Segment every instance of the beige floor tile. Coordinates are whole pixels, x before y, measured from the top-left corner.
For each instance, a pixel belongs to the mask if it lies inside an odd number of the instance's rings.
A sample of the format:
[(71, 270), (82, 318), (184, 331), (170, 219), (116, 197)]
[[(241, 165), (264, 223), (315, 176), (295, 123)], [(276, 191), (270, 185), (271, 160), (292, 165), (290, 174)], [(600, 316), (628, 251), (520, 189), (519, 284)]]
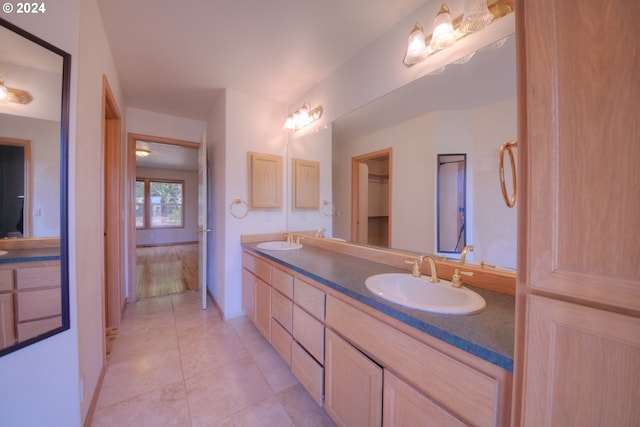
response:
[(273, 348), (270, 348), (258, 354), (251, 355), (258, 366), (274, 393), (278, 393), (298, 383), (298, 381), (291, 371), (289, 367)]
[(272, 395), (272, 391), (259, 370), (251, 358), (248, 357), (234, 363), (210, 370), (203, 374), (185, 380), (187, 393), (193, 426), (209, 426)]
[(231, 323), (249, 353), (254, 354), (259, 353), (268, 349), (271, 347), (269, 343), (251, 323), (246, 317), (240, 317), (242, 318), (229, 320)]
[(336, 425), (326, 413), (313, 399), (300, 383), (284, 391), (277, 394), (278, 399), (286, 411), (296, 427), (332, 427)]
[(249, 407), (237, 413), (214, 424), (217, 427), (292, 427), (293, 425), (288, 415), (275, 396), (272, 396)]
[(144, 356), (168, 350), (174, 350), (178, 348), (178, 340), (176, 334), (175, 326), (161, 326), (159, 327), (152, 327), (145, 330), (143, 334), (137, 333), (130, 333), (126, 332), (120, 333), (114, 343), (111, 355), (111, 363), (116, 363), (127, 360), (135, 359)]
[(99, 409), (95, 412), (91, 426), (96, 427), (156, 427), (160, 426), (167, 427), (190, 427), (191, 425), (186, 395), (183, 382), (177, 382), (118, 403)]
[(184, 338), (180, 340), (180, 346), (181, 362), (184, 378), (187, 379), (206, 372), (247, 358), (249, 354), (240, 340), (237, 336), (234, 331), (223, 331), (218, 334), (210, 334), (193, 338)]
[(99, 398), (96, 407), (103, 407), (108, 406), (167, 385), (176, 382), (183, 380), (178, 349), (174, 349), (153, 354), (136, 359), (110, 364), (106, 372)]

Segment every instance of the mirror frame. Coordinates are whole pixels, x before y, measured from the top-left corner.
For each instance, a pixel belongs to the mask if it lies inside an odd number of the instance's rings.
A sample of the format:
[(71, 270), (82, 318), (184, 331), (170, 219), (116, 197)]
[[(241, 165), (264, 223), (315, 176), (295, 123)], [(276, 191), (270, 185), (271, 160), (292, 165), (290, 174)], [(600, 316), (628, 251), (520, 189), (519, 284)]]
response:
[[(42, 334), (0, 349), (0, 357), (50, 337), (66, 330), (70, 329), (69, 277), (68, 252), (68, 168), (69, 124), (70, 112), (71, 55), (42, 39), (1, 18), (0, 25), (5, 28), (58, 55), (62, 58), (62, 84), (61, 99), (60, 134), (60, 233), (59, 241), (60, 251), (61, 287), (61, 325)], [(37, 245), (38, 238), (25, 238)]]

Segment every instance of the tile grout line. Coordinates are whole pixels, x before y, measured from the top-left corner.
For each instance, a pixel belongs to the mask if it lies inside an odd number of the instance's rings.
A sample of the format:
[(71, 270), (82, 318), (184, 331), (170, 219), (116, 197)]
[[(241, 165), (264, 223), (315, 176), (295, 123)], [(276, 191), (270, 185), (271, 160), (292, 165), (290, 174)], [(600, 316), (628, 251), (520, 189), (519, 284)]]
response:
[(191, 407), (187, 390), (186, 380), (184, 372), (183, 362), (182, 357), (182, 350), (180, 344), (180, 340), (178, 335), (176, 317), (176, 312), (173, 297), (170, 297), (171, 301), (172, 315), (173, 317), (174, 329), (176, 336), (176, 341), (177, 343), (179, 360), (182, 379), (185, 395), (185, 399), (187, 407), (187, 411), (189, 419), (189, 426), (193, 427), (193, 424), (191, 411)]

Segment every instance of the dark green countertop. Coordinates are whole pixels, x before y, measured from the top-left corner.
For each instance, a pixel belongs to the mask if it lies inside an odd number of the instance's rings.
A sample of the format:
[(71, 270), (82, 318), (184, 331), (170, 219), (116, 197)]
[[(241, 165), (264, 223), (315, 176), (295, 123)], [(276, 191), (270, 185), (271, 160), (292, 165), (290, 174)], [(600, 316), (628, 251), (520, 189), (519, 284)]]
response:
[(264, 250), (256, 248), (256, 244), (248, 243), (241, 247), (265, 257), (344, 294), (419, 330), (509, 371), (513, 370), (515, 308), (515, 297), (465, 285), (485, 298), (488, 306), (482, 312), (469, 315), (436, 314), (409, 308), (388, 301), (370, 292), (365, 285), (366, 278), (375, 274), (400, 272), (405, 274), (409, 271), (391, 266), (307, 245), (300, 249), (285, 251)]
[(60, 248), (41, 248), (39, 249), (25, 249), (7, 250), (8, 254), (0, 255), (0, 264), (23, 262), (43, 261), (56, 260), (60, 260)]

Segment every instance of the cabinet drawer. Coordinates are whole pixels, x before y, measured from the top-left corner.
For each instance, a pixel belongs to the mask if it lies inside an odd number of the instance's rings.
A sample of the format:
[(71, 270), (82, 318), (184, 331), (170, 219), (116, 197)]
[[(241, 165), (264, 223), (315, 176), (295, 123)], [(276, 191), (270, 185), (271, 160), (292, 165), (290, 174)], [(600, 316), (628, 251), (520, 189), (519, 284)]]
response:
[(265, 282), (267, 283), (271, 283), (271, 266), (264, 261), (246, 252), (243, 252), (242, 261), (243, 267), (250, 271)]
[(13, 273), (13, 269), (0, 269), (0, 291), (9, 291), (13, 290), (14, 286)]
[(408, 380), (421, 392), (427, 394), (435, 401), (466, 421), (479, 426), (491, 426), (497, 424), (499, 381), (407, 335), (371, 316), (347, 304), (332, 297), (327, 297), (327, 326), (337, 331), (354, 345), (400, 377)]
[(58, 327), (62, 326), (61, 316), (57, 316), (51, 318), (21, 323), (17, 325), (18, 339), (19, 341), (23, 341), (49, 331)]
[(17, 318), (18, 322), (28, 321), (34, 319), (53, 316), (61, 314), (61, 289), (49, 289), (33, 291), (23, 291), (17, 293)]
[(293, 276), (277, 268), (272, 268), (272, 287), (277, 290), (290, 299), (293, 299)]
[(320, 364), (324, 364), (324, 325), (303, 310), (299, 306), (294, 306), (293, 313), (293, 336)]
[(274, 319), (272, 319), (271, 334), (271, 343), (274, 348), (286, 363), (289, 366), (291, 366), (291, 356), (293, 339), (291, 335)]
[(294, 300), (296, 304), (304, 308), (309, 313), (318, 319), (324, 322), (325, 314), (325, 293), (309, 284), (295, 277), (294, 284)]
[(13, 293), (7, 293), (5, 294), (0, 294), (0, 349), (15, 343), (14, 317), (13, 308)]
[(29, 289), (49, 287), (60, 287), (61, 281), (61, 272), (59, 264), (54, 266), (46, 266), (34, 267), (20, 268), (16, 270), (16, 287), (19, 289)]
[(289, 333), (292, 333), (293, 309), (293, 303), (283, 295), (276, 291), (272, 289), (271, 309), (272, 313), (272, 317), (278, 321)]
[(294, 341), (292, 345), (292, 352), (291, 369), (293, 373), (310, 394), (317, 403), (322, 407), (323, 393), (323, 380), (324, 372), (323, 367), (314, 360), (299, 344)]

